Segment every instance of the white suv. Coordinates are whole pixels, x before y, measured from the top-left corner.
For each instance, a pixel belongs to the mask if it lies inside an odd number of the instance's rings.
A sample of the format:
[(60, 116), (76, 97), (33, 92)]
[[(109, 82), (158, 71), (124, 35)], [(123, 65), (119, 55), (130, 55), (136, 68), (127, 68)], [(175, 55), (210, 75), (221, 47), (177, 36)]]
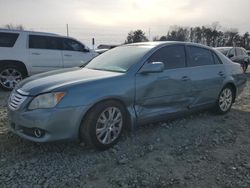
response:
[(16, 84), (24, 78), (31, 75), (61, 68), (66, 68), (71, 67), (80, 66), (85, 64), (93, 58), (99, 54), (91, 50), (83, 44), (76, 40), (72, 38), (62, 36), (54, 34), (44, 33), (38, 32), (24, 31), (8, 30), (0, 29), (0, 85), (3, 89), (10, 90), (14, 88)]

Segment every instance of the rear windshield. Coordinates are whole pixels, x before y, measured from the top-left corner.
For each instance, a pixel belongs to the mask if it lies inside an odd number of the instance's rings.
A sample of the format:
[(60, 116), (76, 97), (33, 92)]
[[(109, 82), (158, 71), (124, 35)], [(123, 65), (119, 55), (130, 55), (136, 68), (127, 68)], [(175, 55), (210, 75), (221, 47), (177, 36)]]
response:
[(0, 32), (0, 47), (13, 47), (19, 35), (18, 33), (8, 33)]

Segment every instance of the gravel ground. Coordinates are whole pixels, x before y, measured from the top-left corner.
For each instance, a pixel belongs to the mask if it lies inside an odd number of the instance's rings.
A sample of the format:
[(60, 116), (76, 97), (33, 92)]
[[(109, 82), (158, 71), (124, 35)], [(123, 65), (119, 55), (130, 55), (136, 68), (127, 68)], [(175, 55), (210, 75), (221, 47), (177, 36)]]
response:
[(133, 133), (126, 133), (115, 147), (102, 152), (84, 148), (85, 147), (76, 142), (38, 144), (24, 140), (16, 136), (9, 132), (7, 127), (6, 106), (6, 100), (9, 94), (0, 90), (0, 187), (98, 187), (102, 188), (109, 187), (185, 187), (250, 187), (250, 75), (248, 72), (248, 85), (244, 92), (237, 100), (230, 113), (223, 116), (217, 116), (212, 113), (207, 111), (165, 122), (142, 126)]

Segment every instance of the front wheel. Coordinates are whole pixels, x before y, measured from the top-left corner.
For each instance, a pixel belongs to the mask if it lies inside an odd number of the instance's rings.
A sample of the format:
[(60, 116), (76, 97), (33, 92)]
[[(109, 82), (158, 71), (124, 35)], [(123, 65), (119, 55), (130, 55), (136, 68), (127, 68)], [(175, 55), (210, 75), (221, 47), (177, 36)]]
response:
[(235, 93), (234, 95), (234, 93), (231, 87), (229, 86), (225, 86), (227, 87), (224, 87), (220, 93), (215, 106), (215, 109), (218, 114), (224, 114), (228, 112), (231, 108), (233, 103)]
[(113, 101), (106, 101), (101, 103), (100, 103), (93, 107), (87, 115), (81, 126), (80, 131), (80, 135), (83, 140), (88, 146), (92, 146), (97, 148), (100, 149), (107, 149), (113, 146), (119, 139), (127, 120), (126, 117), (126, 112), (124, 108), (119, 102)]

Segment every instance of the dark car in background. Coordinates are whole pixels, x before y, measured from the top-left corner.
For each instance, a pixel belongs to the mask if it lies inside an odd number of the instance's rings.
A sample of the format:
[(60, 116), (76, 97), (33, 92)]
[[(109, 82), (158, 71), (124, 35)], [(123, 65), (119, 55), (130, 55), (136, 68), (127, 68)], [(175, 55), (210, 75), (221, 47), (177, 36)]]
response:
[(244, 72), (246, 72), (248, 67), (249, 61), (249, 56), (247, 52), (244, 48), (238, 47), (216, 47), (218, 48), (214, 48), (219, 51), (229, 58), (234, 62), (240, 63)]
[(247, 50), (247, 53), (249, 57), (250, 55), (250, 50)]

